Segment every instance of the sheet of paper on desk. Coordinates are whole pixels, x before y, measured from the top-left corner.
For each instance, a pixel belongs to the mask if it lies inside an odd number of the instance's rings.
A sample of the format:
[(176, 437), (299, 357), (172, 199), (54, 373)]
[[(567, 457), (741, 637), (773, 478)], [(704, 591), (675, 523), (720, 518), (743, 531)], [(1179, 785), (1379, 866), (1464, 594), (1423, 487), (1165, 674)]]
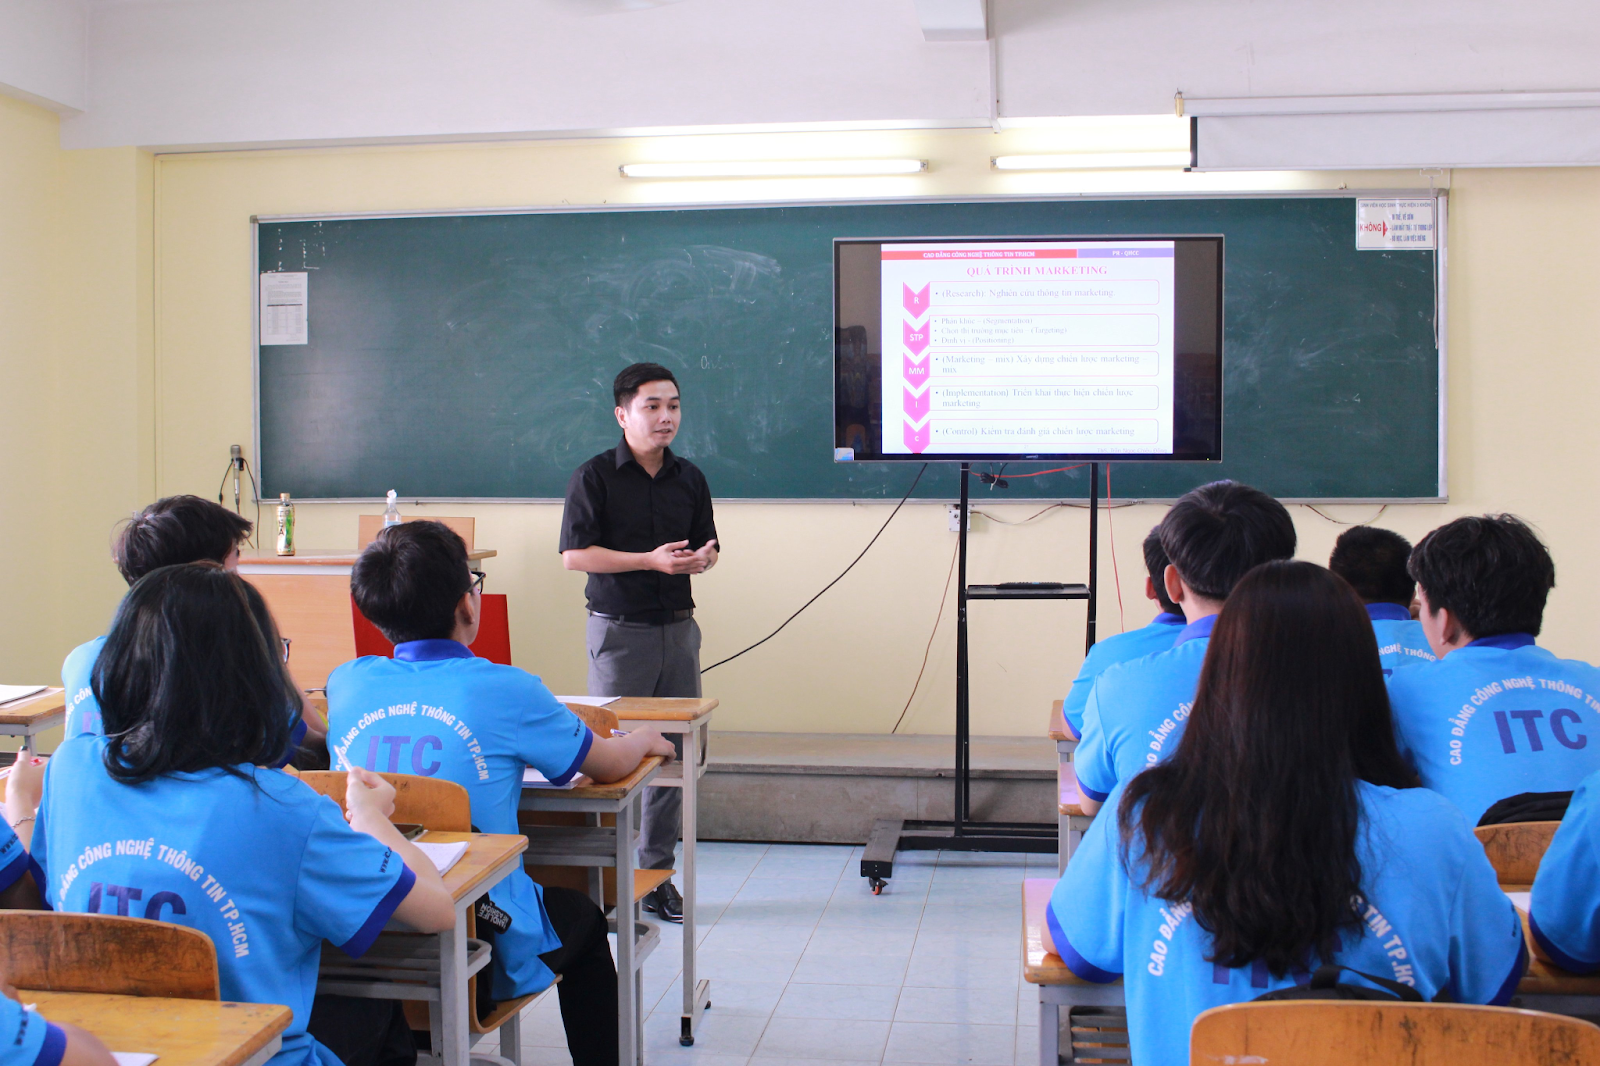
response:
[(27, 686), (23, 685), (0, 685), (0, 705), (31, 697), (45, 691), (48, 686), (44, 685)]
[(1516, 908), (1526, 913), (1530, 908), (1530, 904), (1531, 892), (1505, 892)]
[(416, 842), (415, 846), (419, 848), (433, 863), (441, 875), (449, 871), (462, 857), (469, 846), (467, 842), (439, 843)]
[(576, 703), (582, 705), (598, 707), (604, 707), (620, 698), (613, 696), (559, 696), (555, 697), (561, 703)]
[(569, 789), (575, 787), (577, 780), (577, 775), (565, 785), (558, 785), (552, 782), (539, 771), (531, 767), (525, 767), (523, 778), (523, 787), (531, 787), (551, 789)]
[(117, 1052), (111, 1052), (119, 1066), (147, 1066), (158, 1059), (159, 1055), (148, 1053)]

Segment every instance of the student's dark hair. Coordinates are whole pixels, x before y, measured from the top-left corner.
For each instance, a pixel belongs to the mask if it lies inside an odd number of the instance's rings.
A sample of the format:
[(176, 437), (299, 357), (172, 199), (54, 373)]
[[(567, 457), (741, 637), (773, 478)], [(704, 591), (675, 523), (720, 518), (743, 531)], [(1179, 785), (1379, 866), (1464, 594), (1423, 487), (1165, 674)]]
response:
[(1134, 858), (1136, 837), (1148, 863), (1146, 890), (1167, 901), (1192, 903), (1197, 922), (1213, 939), (1209, 960), (1231, 968), (1262, 960), (1274, 975), (1332, 960), (1343, 932), (1360, 926), (1352, 901), (1363, 888), (1356, 848), (1360, 826), (1357, 780), (1404, 789), (1418, 782), (1398, 752), (1373, 628), (1360, 600), (1345, 581), (1311, 562), (1280, 561), (1261, 565), (1240, 581), (1216, 620), (1187, 727), (1170, 759), (1132, 777), (1117, 813), (1127, 862)]
[(1329, 560), (1329, 569), (1346, 580), (1366, 603), (1390, 603), (1409, 607), (1415, 594), (1415, 583), (1407, 572), (1407, 561), (1413, 546), (1403, 536), (1390, 530), (1361, 525), (1346, 530), (1337, 539)]
[(1183, 495), (1170, 509), (1159, 526), (1161, 547), (1186, 584), (1198, 595), (1215, 600), (1224, 600), (1248, 570), (1264, 562), (1292, 557), (1296, 547), (1296, 532), (1288, 512), (1277, 500), (1255, 488), (1225, 479), (1201, 486)]
[(1459, 518), (1426, 534), (1411, 552), (1406, 570), (1425, 593), (1430, 610), (1449, 609), (1472, 637), (1479, 638), (1508, 633), (1539, 634), (1549, 591), (1556, 585), (1553, 558), (1536, 533), (1517, 516), (1502, 514)]
[(159, 499), (128, 520), (118, 532), (113, 544), (113, 557), (118, 570), (130, 585), (159, 567), (203, 561), (222, 563), (251, 533), (253, 523), (213, 502), (190, 494)]
[(464, 539), (440, 522), (414, 521), (384, 528), (358, 558), (352, 570), (351, 589), (358, 608), (392, 643), (450, 638), (456, 624), (456, 605), (473, 586)]
[(1166, 590), (1164, 575), (1169, 562), (1167, 556), (1160, 543), (1160, 525), (1151, 529), (1143, 542), (1143, 555), (1148, 574), (1152, 581), (1158, 602), (1164, 612), (1175, 614), (1181, 613), (1179, 606), (1172, 602)]
[(671, 370), (658, 364), (646, 362), (633, 364), (620, 371), (614, 380), (613, 388), (615, 407), (626, 407), (634, 398), (642, 386), (653, 381), (670, 381), (677, 385), (676, 378)]
[(263, 599), (252, 585), (213, 562), (160, 567), (137, 581), (121, 603), (92, 674), (91, 688), (100, 706), (109, 743), (104, 759), (111, 776), (126, 783), (141, 783), (167, 774), (221, 768), (238, 775), (240, 765), (275, 765), (289, 747), (292, 714), (303, 706), (283, 662), (281, 640)]

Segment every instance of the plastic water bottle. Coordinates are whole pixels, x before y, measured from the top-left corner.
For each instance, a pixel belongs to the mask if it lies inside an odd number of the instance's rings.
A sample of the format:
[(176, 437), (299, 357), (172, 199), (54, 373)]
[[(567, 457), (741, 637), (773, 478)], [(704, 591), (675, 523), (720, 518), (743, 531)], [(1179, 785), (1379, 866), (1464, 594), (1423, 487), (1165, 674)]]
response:
[(280, 499), (277, 509), (277, 522), (276, 555), (281, 556), (295, 556), (295, 507), (288, 492), (280, 493)]
[(397, 492), (392, 489), (387, 492), (387, 506), (383, 516), (383, 527), (387, 527), (402, 524), (402, 518), (397, 507)]

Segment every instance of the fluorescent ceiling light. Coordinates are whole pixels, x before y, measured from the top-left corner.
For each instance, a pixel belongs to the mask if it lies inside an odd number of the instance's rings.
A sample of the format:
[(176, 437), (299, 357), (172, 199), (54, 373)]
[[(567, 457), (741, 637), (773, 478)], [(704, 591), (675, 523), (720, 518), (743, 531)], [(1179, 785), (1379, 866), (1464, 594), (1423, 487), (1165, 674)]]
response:
[(669, 179), (696, 178), (799, 177), (905, 175), (927, 171), (927, 160), (907, 159), (844, 159), (829, 160), (665, 162), (624, 164), (618, 167), (623, 177)]
[(995, 170), (1112, 170), (1158, 168), (1181, 168), (1191, 165), (1191, 154), (1187, 151), (1145, 151), (1141, 152), (1019, 155), (992, 157), (992, 164)]

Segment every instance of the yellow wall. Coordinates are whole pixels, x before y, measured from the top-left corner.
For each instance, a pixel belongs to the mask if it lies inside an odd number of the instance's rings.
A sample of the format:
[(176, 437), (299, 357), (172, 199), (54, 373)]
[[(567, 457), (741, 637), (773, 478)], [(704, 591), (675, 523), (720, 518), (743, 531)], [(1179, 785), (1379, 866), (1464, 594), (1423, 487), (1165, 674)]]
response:
[(0, 679), (7, 683), (43, 683), (57, 679), (63, 651), (101, 627), (124, 585), (107, 562), (107, 540), (114, 521), (142, 504), (154, 491), (151, 316), (153, 170), (151, 156), (130, 148), (66, 153), (58, 148), (58, 118), (48, 111), (0, 95), (0, 496), (0, 604)]
[[(144, 361), (138, 316), (104, 338), (118, 380), (103, 382), (62, 463), (99, 449), (118, 453), (133, 470), (111, 480), (134, 495), (214, 492), (231, 443), (251, 443), (250, 215), (812, 196), (944, 195), (1092, 191), (1107, 178), (993, 174), (989, 155), (1025, 147), (1038, 133), (910, 132), (829, 137), (826, 149), (844, 154), (917, 155), (933, 162), (925, 177), (821, 184), (627, 183), (614, 168), (630, 159), (729, 153), (815, 154), (821, 138), (720, 138), (210, 154), (158, 158), (148, 201), (140, 189), (141, 159), (130, 152), (121, 179), (98, 166), (80, 184), (80, 198), (111, 201), (111, 221), (132, 219), (136, 260), (141, 202), (154, 204), (154, 368)], [(1591, 546), (1596, 506), (1585, 458), (1595, 452), (1599, 307), (1590, 292), (1600, 234), (1600, 175), (1591, 170), (1458, 171), (1454, 179), (1451, 230), (1450, 504), (1389, 507), (1381, 522), (1413, 537), (1456, 514), (1497, 510), (1520, 512), (1542, 528), (1555, 552), (1561, 584), (1552, 600), (1545, 642), (1561, 654), (1596, 657), (1597, 622), (1583, 592), (1600, 577)], [(707, 676), (707, 691), (723, 699), (722, 729), (887, 732), (905, 704), (929, 639), (955, 543), (941, 505), (911, 504), (854, 572), (770, 644)], [(886, 504), (723, 504), (718, 523), (729, 548), (719, 569), (696, 583), (707, 665), (768, 631), (845, 566), (889, 513)], [(434, 512), (477, 516), (479, 543), (502, 553), (489, 564), (491, 589), (511, 593), (514, 656), (563, 692), (584, 688), (582, 576), (562, 571), (555, 549), (559, 505), (439, 505)], [(981, 734), (1037, 734), (1048, 699), (1059, 694), (1079, 663), (1083, 626), (1080, 605), (979, 604), (972, 606), (974, 727)], [(979, 519), (972, 542), (971, 580), (1082, 579), (1087, 527), (1081, 509), (1061, 507), (1020, 528)], [(1417, 185), (1409, 175), (1176, 175), (1117, 180), (1170, 190)], [(942, 732), (952, 729), (953, 617), (947, 606), (921, 687), (901, 731)], [(1148, 619), (1138, 545), (1161, 509), (1139, 505), (1102, 518), (1102, 534), (1114, 528), (1125, 618), (1130, 627)], [(119, 592), (107, 564), (91, 550), (50, 655), (100, 630)], [(358, 506), (304, 505), (299, 538), (306, 546), (353, 547)], [(102, 546), (114, 517), (128, 505), (121, 499), (63, 517), (62, 543)], [(1304, 557), (1323, 561), (1339, 527), (1302, 507), (1294, 507)], [(1110, 552), (1102, 551), (1102, 633), (1120, 628)], [(998, 519), (1021, 521), (1041, 506), (985, 503)], [(112, 268), (100, 284), (139, 296), (140, 272), (117, 284)], [(1368, 518), (1376, 507), (1325, 508), (1344, 522)], [(73, 349), (92, 368), (100, 350), (86, 335)], [(153, 486), (137, 481), (152, 446)], [(14, 270), (11, 258), (0, 258), (0, 283)], [(6, 485), (26, 475), (6, 462)], [(37, 647), (13, 659), (33, 663)]]

